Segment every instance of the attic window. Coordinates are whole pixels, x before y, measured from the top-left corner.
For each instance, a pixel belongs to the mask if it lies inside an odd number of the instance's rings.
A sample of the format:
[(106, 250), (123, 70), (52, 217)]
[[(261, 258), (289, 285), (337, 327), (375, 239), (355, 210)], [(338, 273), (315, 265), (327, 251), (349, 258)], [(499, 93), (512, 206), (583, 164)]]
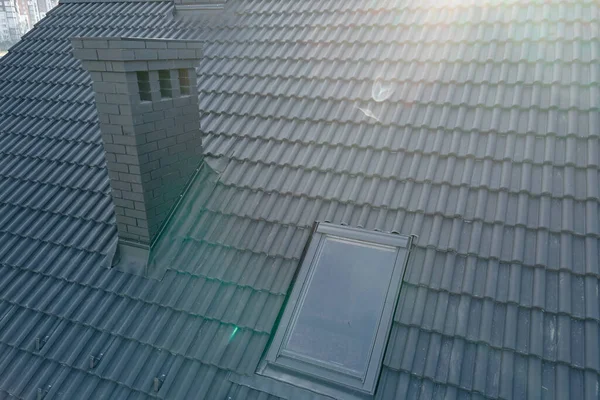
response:
[(397, 235), (362, 230), (325, 223), (317, 226), (300, 268), (299, 273), (271, 345), (259, 370), (261, 374), (303, 387), (316, 388), (323, 394), (338, 398), (369, 398), (374, 392), (380, 371), (384, 351), (390, 331), (393, 314), (406, 264), (411, 238)]
[(151, 101), (151, 91), (150, 80), (148, 71), (138, 71), (137, 74), (138, 88), (141, 101)]
[(186, 69), (179, 69), (178, 72), (179, 76), (179, 80), (180, 90), (181, 95), (189, 95), (190, 93), (190, 84), (189, 71)]
[(170, 71), (168, 70), (159, 70), (158, 73), (159, 79), (159, 83), (161, 98), (171, 98), (172, 96), (172, 88), (171, 84)]

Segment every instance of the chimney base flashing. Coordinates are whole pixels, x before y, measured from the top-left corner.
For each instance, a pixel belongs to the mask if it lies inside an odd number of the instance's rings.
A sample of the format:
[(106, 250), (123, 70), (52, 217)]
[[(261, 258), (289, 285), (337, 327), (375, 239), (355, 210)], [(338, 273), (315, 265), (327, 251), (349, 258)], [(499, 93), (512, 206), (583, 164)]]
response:
[(113, 261), (112, 266), (121, 271), (143, 276), (147, 275), (147, 272), (150, 253), (150, 246), (137, 242), (132, 242), (120, 239), (117, 245), (117, 249)]

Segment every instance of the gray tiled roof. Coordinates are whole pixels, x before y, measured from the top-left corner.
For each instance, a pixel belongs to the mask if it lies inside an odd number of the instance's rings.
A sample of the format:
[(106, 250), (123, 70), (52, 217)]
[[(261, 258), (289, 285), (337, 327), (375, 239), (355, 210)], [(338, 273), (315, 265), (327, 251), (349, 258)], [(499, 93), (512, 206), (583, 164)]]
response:
[[(228, 373), (253, 374), (262, 355), (315, 219), (419, 236), (402, 288), (377, 393), (377, 398), (597, 398), (600, 384), (600, 213), (600, 6), (594, 1), (423, 2), (350, 0), (262, 1), (228, 1), (224, 14), (197, 20), (175, 20), (169, 2), (66, 2), (57, 7), (0, 62), (0, 398), (36, 398), (39, 389), (48, 398), (138, 398), (277, 399), (228, 379)], [(198, 79), (206, 162), (154, 252), (155, 261), (168, 269), (160, 282), (105, 268), (116, 239), (116, 228), (89, 77), (71, 55), (68, 38), (75, 36), (141, 36), (193, 38), (206, 41)], [(153, 392), (153, 378), (160, 377), (160, 391)], [(90, 355), (98, 358), (90, 369)]]

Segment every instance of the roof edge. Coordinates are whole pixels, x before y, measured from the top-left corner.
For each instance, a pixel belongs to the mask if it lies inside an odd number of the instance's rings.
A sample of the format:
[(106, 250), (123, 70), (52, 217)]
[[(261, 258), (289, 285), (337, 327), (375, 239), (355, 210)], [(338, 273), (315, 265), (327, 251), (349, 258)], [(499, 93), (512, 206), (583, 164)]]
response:
[(171, 0), (59, 0), (59, 4), (82, 3), (115, 3), (142, 2), (171, 2)]

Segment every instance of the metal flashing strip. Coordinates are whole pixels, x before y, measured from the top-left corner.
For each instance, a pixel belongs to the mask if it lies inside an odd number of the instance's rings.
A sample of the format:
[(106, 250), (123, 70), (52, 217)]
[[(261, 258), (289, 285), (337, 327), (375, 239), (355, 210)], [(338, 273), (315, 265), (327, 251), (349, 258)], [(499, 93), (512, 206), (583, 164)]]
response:
[(166, 0), (59, 0), (59, 4), (78, 3), (120, 3), (137, 2), (141, 3), (152, 2), (166, 2)]
[(266, 376), (256, 374), (252, 375), (242, 375), (232, 372), (230, 372), (228, 376), (229, 381), (238, 385), (243, 386), (259, 391), (267, 393), (271, 395), (285, 399), (308, 398), (315, 400), (334, 400), (336, 397), (331, 397), (306, 388), (301, 387)]
[(212, 3), (208, 4), (176, 4), (175, 6), (176, 10), (181, 11), (219, 11), (224, 9), (224, 3)]

